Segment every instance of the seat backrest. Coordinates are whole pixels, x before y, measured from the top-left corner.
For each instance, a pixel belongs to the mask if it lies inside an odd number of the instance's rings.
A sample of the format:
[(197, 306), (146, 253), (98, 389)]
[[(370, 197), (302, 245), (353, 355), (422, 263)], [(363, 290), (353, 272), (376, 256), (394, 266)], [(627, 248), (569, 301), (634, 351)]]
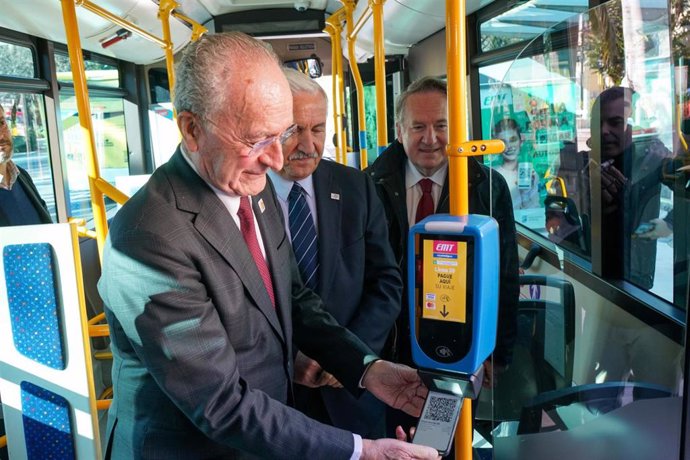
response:
[[(542, 393), (572, 385), (574, 359), (575, 303), (574, 289), (571, 283), (561, 278), (541, 275), (520, 275), (520, 285), (530, 286), (530, 298), (520, 300), (518, 306), (518, 330), (511, 364), (497, 379), (498, 383), (493, 393), (494, 408), (490, 416), (502, 421), (515, 420), (519, 419), (523, 406)], [(547, 294), (546, 289), (554, 291)]]
[(91, 356), (88, 335), (81, 268), (76, 227), (69, 224), (42, 225), (0, 228), (0, 390), (10, 458), (43, 459), (101, 458)]

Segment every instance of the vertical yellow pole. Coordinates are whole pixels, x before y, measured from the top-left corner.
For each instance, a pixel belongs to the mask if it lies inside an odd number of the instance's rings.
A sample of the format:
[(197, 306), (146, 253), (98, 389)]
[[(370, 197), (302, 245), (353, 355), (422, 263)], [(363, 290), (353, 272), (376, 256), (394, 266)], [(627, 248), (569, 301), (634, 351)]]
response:
[[(449, 147), (448, 145), (449, 163), (450, 210), (451, 215), (469, 215), (468, 188), (468, 169), (467, 158), (456, 155), (458, 146), (468, 140), (466, 112), (466, 97), (467, 93), (466, 82), (467, 65), (466, 60), (466, 6), (464, 0), (446, 0), (446, 36), (448, 93)], [(468, 460), (472, 458), (472, 411), (471, 400), (466, 398), (463, 404), (460, 421), (455, 435), (455, 460)]]
[(446, 13), (447, 17), (446, 30), (447, 64), (448, 92), (449, 144), (453, 151), (449, 151), (450, 197), (450, 212), (454, 215), (465, 215), (469, 214), (468, 193), (468, 172), (467, 157), (457, 156), (457, 147), (468, 140), (466, 109), (467, 93), (466, 76), (467, 72), (466, 53), (465, 13), (466, 9), (465, 2), (460, 0), (446, 0)]
[(338, 14), (339, 18), (337, 40), (336, 39), (338, 53), (337, 57), (338, 65), (338, 74), (337, 78), (338, 86), (337, 93), (339, 104), (339, 116), (338, 125), (340, 130), (338, 131), (339, 135), (338, 139), (339, 143), (342, 147), (341, 152), (341, 162), (344, 166), (348, 164), (347, 153), (348, 153), (346, 132), (344, 120), (346, 112), (344, 92), (345, 92), (344, 76), (343, 53), (341, 34), (342, 32), (342, 15)]
[[(336, 152), (336, 160), (342, 164), (347, 164), (347, 144), (343, 120), (345, 108), (344, 93), (342, 51), (342, 42), (341, 38), (342, 30), (342, 23), (345, 12), (343, 7), (330, 16), (326, 21), (327, 25), (326, 32), (331, 35), (332, 45), (332, 58), (333, 98), (335, 121), (335, 129), (337, 141)], [(332, 30), (328, 30), (329, 25)]]
[(338, 87), (337, 78), (337, 67), (338, 63), (337, 56), (339, 52), (338, 48), (336, 45), (336, 37), (339, 32), (330, 19), (326, 23), (325, 32), (329, 34), (331, 38), (331, 60), (332, 66), (331, 70), (332, 78), (332, 90), (333, 114), (334, 126), (336, 141), (335, 150), (336, 158), (336, 162), (341, 163), (341, 152), (342, 146), (340, 142), (340, 131), (342, 127), (339, 123), (339, 99), (337, 91)]
[(368, 165), (368, 155), (366, 131), (366, 123), (364, 99), (364, 89), (355, 54), (355, 46), (356, 38), (353, 34), (354, 25), (353, 20), (353, 13), (355, 5), (354, 0), (341, 0), (345, 7), (347, 15), (346, 17), (348, 45), (348, 56), (349, 64), (354, 80), (356, 89), (358, 113), (357, 112), (359, 131), (360, 159), (360, 169), (365, 169)]
[(175, 81), (173, 47), (170, 29), (170, 17), (173, 10), (179, 6), (179, 4), (173, 0), (161, 0), (159, 4), (159, 11), (158, 16), (162, 26), (163, 39), (165, 43), (164, 49), (166, 61), (166, 66), (168, 77), (169, 87), (171, 100), (174, 100), (174, 85)]
[(99, 168), (93, 129), (81, 44), (75, 6), (75, 0), (61, 0), (63, 20), (65, 27), (68, 51), (73, 77), (73, 81), (81, 129), (85, 142), (87, 165), (92, 207), (96, 232), (98, 249), (101, 257), (107, 231), (107, 222), (103, 194), (97, 186), (96, 181), (99, 176)]
[(388, 145), (387, 123), (386, 100), (385, 50), (384, 41), (383, 10), (383, 6), (386, 0), (369, 0), (369, 4), (373, 12), (374, 37), (375, 81), (377, 98), (377, 135), (378, 149), (377, 154), (380, 154)]

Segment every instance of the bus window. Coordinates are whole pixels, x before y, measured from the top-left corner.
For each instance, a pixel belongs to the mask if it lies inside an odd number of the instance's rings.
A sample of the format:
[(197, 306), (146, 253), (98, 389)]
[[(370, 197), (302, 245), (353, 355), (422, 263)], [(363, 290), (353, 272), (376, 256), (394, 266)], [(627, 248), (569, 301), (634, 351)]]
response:
[[(513, 61), (489, 64), (479, 67), (482, 134), (484, 138), (498, 137), (504, 140), (508, 148), (504, 155), (486, 157), (484, 162), (505, 177), (511, 190), (516, 222), (529, 231), (540, 234), (584, 261), (584, 266), (604, 278), (627, 281), (664, 299), (682, 306), (678, 286), (674, 287), (674, 263), (680, 259), (674, 252), (673, 217), (674, 190), (681, 179), (678, 173), (682, 154), (673, 125), (674, 102), (671, 54), (668, 29), (655, 27), (643, 19), (633, 26), (644, 34), (646, 46), (640, 49), (635, 38), (626, 36), (622, 23), (635, 18), (623, 18), (610, 9), (621, 5), (611, 4), (565, 22), (527, 48)], [(601, 15), (609, 17), (608, 27), (620, 30), (620, 62), (602, 59), (599, 27)], [(551, 40), (560, 31), (564, 32), (558, 40)]]
[(0, 75), (14, 77), (31, 78), (35, 78), (35, 62), (32, 50), (28, 47), (4, 42), (0, 42)]
[(54, 222), (57, 222), (57, 216), (52, 173), (49, 154), (48, 140), (45, 122), (45, 110), (43, 97), (37, 94), (13, 92), (0, 92), (0, 104), (5, 112), (5, 118), (10, 126), (13, 142), (13, 152), (12, 159), (15, 164), (27, 171), (35, 184), (41, 197), (45, 202)]
[[(102, 177), (114, 186), (116, 177), (129, 175), (129, 164), (123, 105), (123, 98), (91, 96), (90, 105), (98, 160)], [(63, 160), (67, 172), (66, 183), (70, 206), (70, 216), (91, 219), (92, 213), (87, 171), (87, 162), (85, 142), (79, 121), (75, 96), (69, 96), (62, 94), (60, 98), (60, 115), (63, 143)], [(106, 198), (106, 206), (108, 210), (115, 209), (115, 203)]]

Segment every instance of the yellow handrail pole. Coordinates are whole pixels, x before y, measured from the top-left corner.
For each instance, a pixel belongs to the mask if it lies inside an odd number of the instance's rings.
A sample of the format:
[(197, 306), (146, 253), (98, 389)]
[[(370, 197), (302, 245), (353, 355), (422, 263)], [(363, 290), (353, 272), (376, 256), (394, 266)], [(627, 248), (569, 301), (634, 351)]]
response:
[(142, 29), (130, 22), (104, 9), (88, 0), (73, 0), (77, 5), (82, 7), (101, 17), (110, 21), (146, 39), (155, 43), (164, 48), (165, 44), (164, 40), (157, 37)]
[[(453, 215), (469, 215), (468, 186), (468, 162), (467, 157), (457, 155), (459, 146), (468, 140), (468, 135), (466, 113), (466, 72), (467, 68), (466, 57), (466, 49), (465, 20), (466, 8), (464, 0), (446, 0), (446, 37), (447, 59), (448, 94), (449, 146), (448, 145), (449, 160), (450, 212)], [(472, 459), (472, 408), (470, 398), (465, 398), (462, 408), (460, 422), (456, 431), (455, 440), (455, 459)]]
[(89, 177), (89, 183), (94, 220), (97, 236), (97, 243), (100, 257), (101, 257), (107, 231), (107, 224), (105, 206), (103, 194), (96, 185), (95, 181), (99, 176), (99, 169), (92, 123), (82, 51), (76, 14), (75, 0), (61, 0), (63, 16), (67, 41), (68, 52), (72, 71), (74, 88), (81, 130), (86, 141), (87, 172)]
[(378, 145), (377, 156), (388, 146), (387, 120), (386, 103), (386, 85), (385, 62), (384, 30), (383, 19), (383, 6), (386, 0), (368, 0), (373, 13), (375, 74), (375, 79), (377, 107), (376, 113), (377, 127), (377, 139)]
[(342, 53), (340, 46), (340, 34), (342, 30), (340, 23), (340, 9), (326, 19), (326, 27), (325, 31), (331, 36), (331, 73), (333, 88), (333, 120), (336, 140), (335, 144), (335, 161), (342, 164), (347, 151), (347, 146), (343, 144), (343, 125), (342, 120), (343, 112), (338, 93), (339, 85), (338, 80), (340, 71), (339, 67), (343, 65), (341, 57)]
[(331, 38), (331, 57), (332, 89), (333, 117), (335, 134), (336, 138), (335, 146), (336, 162), (341, 163), (341, 152), (342, 146), (339, 141), (340, 139), (340, 131), (342, 128), (339, 124), (339, 99), (337, 93), (338, 84), (337, 83), (337, 67), (338, 63), (337, 56), (339, 51), (336, 45), (336, 37), (339, 33), (337, 27), (332, 24), (331, 20), (332, 16), (326, 20), (325, 32), (329, 34)]
[(158, 17), (161, 22), (162, 28), (164, 45), (163, 47), (165, 54), (170, 94), (171, 100), (174, 100), (174, 93), (173, 95), (175, 81), (174, 66), (173, 46), (171, 38), (170, 25), (170, 16), (172, 11), (180, 5), (175, 0), (160, 0)]
[(188, 17), (183, 14), (176, 11), (172, 11), (172, 16), (188, 24), (192, 27), (191, 41), (196, 41), (203, 35), (208, 32), (207, 28)]
[(339, 163), (347, 165), (347, 144), (343, 120), (345, 109), (344, 96), (342, 46), (341, 33), (342, 35), (342, 22), (344, 18), (345, 9), (341, 8), (329, 17), (326, 21), (333, 29), (331, 35), (333, 48), (332, 61), (332, 70), (334, 85), (333, 103), (336, 117), (335, 121), (336, 125), (335, 128), (338, 147), (335, 154), (340, 153), (340, 158), (336, 158)]
[[(368, 165), (368, 155), (366, 129), (366, 123), (364, 99), (364, 89), (363, 84), (356, 59), (355, 50), (356, 35), (353, 31), (353, 13), (355, 5), (354, 0), (341, 0), (345, 7), (346, 11), (348, 57), (349, 65), (354, 79), (356, 90), (358, 114), (357, 112), (359, 131), (360, 159), (360, 169), (365, 169)], [(363, 17), (367, 15), (365, 11)], [(366, 11), (370, 11), (369, 7)]]
[(348, 36), (348, 39), (353, 39), (359, 32), (363, 26), (366, 22), (372, 16), (373, 12), (370, 5), (367, 6), (361, 17), (357, 21)]
[(341, 19), (336, 40), (338, 52), (337, 60), (338, 64), (337, 71), (338, 69), (337, 81), (338, 85), (337, 92), (339, 103), (339, 141), (339, 145), (342, 145), (341, 156), (341, 164), (346, 165), (348, 164), (347, 154), (348, 149), (345, 125), (345, 99), (344, 94), (345, 90), (344, 77), (344, 70), (341, 33), (342, 33), (342, 19)]

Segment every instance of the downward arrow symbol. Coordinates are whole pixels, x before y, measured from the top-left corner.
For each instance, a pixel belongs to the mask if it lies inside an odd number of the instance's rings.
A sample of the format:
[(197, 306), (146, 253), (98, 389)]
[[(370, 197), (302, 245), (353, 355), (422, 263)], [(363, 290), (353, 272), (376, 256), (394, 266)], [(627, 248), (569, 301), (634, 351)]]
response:
[(447, 317), (449, 313), (446, 309), (446, 306), (444, 303), (442, 311), (440, 313), (445, 319), (446, 315)]

